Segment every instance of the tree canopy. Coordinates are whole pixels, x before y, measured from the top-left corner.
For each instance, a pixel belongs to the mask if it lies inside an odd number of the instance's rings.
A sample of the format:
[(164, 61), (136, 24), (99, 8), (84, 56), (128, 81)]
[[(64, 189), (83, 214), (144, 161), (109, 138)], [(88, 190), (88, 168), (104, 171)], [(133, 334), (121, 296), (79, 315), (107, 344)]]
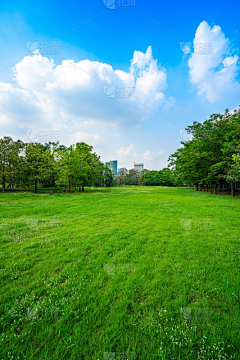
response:
[(204, 185), (207, 188), (213, 189), (215, 194), (223, 189), (231, 189), (232, 196), (234, 196), (234, 191), (240, 180), (239, 164), (240, 144), (240, 110), (235, 109), (231, 114), (227, 109), (224, 114), (214, 114), (207, 120), (202, 123), (196, 122), (186, 128), (187, 133), (193, 137), (190, 140), (181, 142), (182, 147), (169, 157), (170, 166), (172, 166), (177, 176), (186, 184), (194, 185), (196, 188), (201, 190)]
[(113, 176), (100, 160), (100, 157), (93, 151), (93, 147), (83, 142), (77, 143), (68, 147), (50, 142), (45, 144), (35, 143), (24, 143), (20, 141), (14, 141), (9, 137), (0, 138), (0, 180), (2, 184), (2, 192), (6, 191), (6, 184), (10, 187), (33, 187), (36, 193), (39, 185), (52, 187), (53, 192), (55, 186), (58, 185), (65, 187), (70, 192), (73, 188), (83, 192), (85, 186), (90, 185), (101, 185), (112, 186), (113, 182)]

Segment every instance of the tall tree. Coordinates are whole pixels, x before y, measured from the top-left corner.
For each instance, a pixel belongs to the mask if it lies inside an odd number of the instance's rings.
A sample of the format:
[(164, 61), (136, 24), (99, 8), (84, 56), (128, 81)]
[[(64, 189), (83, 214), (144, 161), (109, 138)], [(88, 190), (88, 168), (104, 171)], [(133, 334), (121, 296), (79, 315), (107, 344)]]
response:
[(0, 141), (0, 177), (2, 185), (2, 190), (3, 194), (5, 192), (6, 184), (7, 183), (13, 184), (14, 179), (14, 175), (17, 167), (19, 166), (18, 162), (19, 158), (19, 154), (21, 147), (21, 143), (19, 142), (14, 142), (11, 137), (3, 137)]
[(37, 189), (38, 183), (45, 180), (48, 176), (48, 158), (43, 145), (38, 143), (31, 143), (26, 146), (25, 150), (26, 168), (25, 179), (25, 183), (30, 185), (34, 185), (34, 192), (37, 193)]
[(226, 188), (231, 187), (231, 192), (233, 195), (235, 185), (239, 180), (238, 176), (233, 175), (233, 160), (240, 142), (240, 110), (236, 110), (230, 113), (227, 109), (224, 114), (215, 114), (211, 115), (209, 120), (204, 121), (202, 124), (196, 122), (186, 128), (187, 132), (192, 134), (192, 139), (182, 143), (183, 147), (179, 149), (169, 157), (170, 165), (172, 165), (176, 173), (188, 184), (195, 185), (197, 190), (199, 186), (206, 185), (208, 191), (208, 186), (213, 189), (215, 194), (217, 193), (216, 188), (220, 189), (224, 186)]

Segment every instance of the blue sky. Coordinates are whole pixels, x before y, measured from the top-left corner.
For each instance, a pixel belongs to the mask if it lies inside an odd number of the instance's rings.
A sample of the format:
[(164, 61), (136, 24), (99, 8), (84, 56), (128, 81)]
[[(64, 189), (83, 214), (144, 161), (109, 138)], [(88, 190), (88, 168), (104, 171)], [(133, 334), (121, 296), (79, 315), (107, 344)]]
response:
[[(166, 2), (158, 1), (122, 0), (114, 4), (114, 0), (74, 1), (26, 1), (2, 0), (0, 7), (0, 37), (1, 45), (0, 72), (0, 136), (10, 135), (15, 139), (20, 138), (26, 142), (35, 133), (37, 138), (59, 137), (60, 142), (67, 145), (79, 141), (84, 141), (92, 145), (103, 160), (118, 159), (120, 167), (132, 167), (134, 162), (142, 161), (147, 169), (159, 169), (166, 166), (168, 155), (180, 146), (182, 130), (194, 121), (205, 121), (212, 113), (223, 112), (227, 108), (232, 109), (240, 104), (239, 61), (239, 36), (240, 22), (239, 17), (240, 3), (236, 1), (176, 1)], [(114, 98), (108, 94), (114, 92)]]

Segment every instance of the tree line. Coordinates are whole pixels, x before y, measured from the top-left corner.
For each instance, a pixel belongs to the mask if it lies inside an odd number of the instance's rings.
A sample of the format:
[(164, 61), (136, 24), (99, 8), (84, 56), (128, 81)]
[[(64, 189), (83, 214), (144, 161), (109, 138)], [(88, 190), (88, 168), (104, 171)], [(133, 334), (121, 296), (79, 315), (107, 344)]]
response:
[(100, 157), (93, 151), (93, 147), (83, 142), (77, 143), (68, 147), (57, 143), (51, 142), (43, 144), (39, 143), (25, 143), (20, 140), (15, 141), (10, 137), (7, 136), (0, 139), (0, 181), (2, 185), (2, 192), (14, 189), (24, 189), (28, 188), (37, 193), (39, 186), (47, 188), (52, 188), (53, 193), (56, 187), (63, 188), (63, 191), (84, 191), (84, 186), (105, 186), (109, 187), (115, 185), (137, 185), (156, 186), (160, 185), (172, 186), (180, 184), (179, 178), (175, 176), (175, 173), (168, 168), (158, 171), (154, 171), (144, 170), (140, 172), (133, 169), (129, 170), (122, 168), (119, 175), (114, 176), (109, 168), (101, 162)]
[(53, 192), (56, 186), (64, 187), (66, 191), (70, 192), (74, 190), (80, 191), (84, 191), (84, 187), (88, 185), (97, 186), (110, 186), (113, 181), (113, 176), (110, 170), (100, 161), (100, 157), (92, 151), (93, 147), (83, 142), (67, 147), (58, 143), (50, 142), (45, 144), (37, 143), (25, 143), (20, 140), (15, 141), (10, 137), (3, 137), (0, 141), (0, 179), (2, 186), (2, 192), (6, 192), (6, 188), (24, 188), (26, 187), (33, 188), (35, 193), (37, 193), (38, 186), (51, 187)]
[(174, 153), (169, 158), (169, 163), (176, 175), (185, 184), (195, 186), (197, 191), (204, 189), (209, 190), (215, 194), (225, 191), (231, 191), (231, 195), (235, 196), (235, 190), (240, 186), (240, 109), (238, 108), (231, 112), (227, 109), (224, 114), (212, 114), (209, 119), (201, 123), (195, 121), (192, 125), (186, 128), (189, 139), (181, 142), (182, 146)]
[(132, 185), (155, 186), (176, 186), (182, 184), (180, 180), (170, 168), (165, 168), (159, 171), (155, 170), (150, 171), (146, 169), (140, 172), (137, 170), (131, 169), (133, 170), (128, 170), (125, 168), (121, 168), (119, 175), (114, 177), (114, 183), (117, 185)]
[(25, 143), (20, 140), (15, 141), (10, 137), (3, 137), (0, 141), (0, 178), (3, 193), (8, 188), (33, 188), (36, 193), (39, 186), (51, 187), (53, 192), (56, 186), (64, 187), (65, 191), (84, 191), (85, 186), (141, 185), (152, 186), (176, 186), (184, 184), (195, 186), (197, 190), (207, 189), (215, 194), (224, 191), (231, 191), (231, 195), (235, 196), (235, 191), (240, 185), (240, 109), (236, 109), (231, 113), (227, 109), (224, 114), (214, 114), (207, 120), (202, 123), (196, 122), (184, 129), (189, 138), (181, 142), (182, 146), (169, 157), (169, 168), (165, 168), (159, 171), (144, 170), (140, 172), (133, 169), (129, 170), (122, 168), (117, 176), (113, 176), (111, 170), (101, 162), (100, 158), (93, 150), (92, 146), (82, 142), (67, 147), (58, 143), (50, 142), (45, 144), (37, 143)]

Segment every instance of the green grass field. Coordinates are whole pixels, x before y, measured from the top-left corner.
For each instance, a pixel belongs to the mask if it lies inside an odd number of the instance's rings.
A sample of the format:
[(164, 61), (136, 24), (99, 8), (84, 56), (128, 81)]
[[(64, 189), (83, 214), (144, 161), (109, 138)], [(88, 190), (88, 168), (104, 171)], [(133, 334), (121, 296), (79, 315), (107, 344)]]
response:
[(60, 359), (90, 359), (94, 360), (131, 359), (153, 360), (164, 359), (239, 359), (239, 333), (240, 325), (239, 302), (239, 270), (240, 198), (206, 193), (187, 188), (153, 187), (116, 187), (99, 189), (86, 189), (85, 193), (57, 194), (9, 193), (0, 195), (0, 217), (1, 241), (0, 258), (1, 310), (0, 359), (39, 359), (43, 360)]

